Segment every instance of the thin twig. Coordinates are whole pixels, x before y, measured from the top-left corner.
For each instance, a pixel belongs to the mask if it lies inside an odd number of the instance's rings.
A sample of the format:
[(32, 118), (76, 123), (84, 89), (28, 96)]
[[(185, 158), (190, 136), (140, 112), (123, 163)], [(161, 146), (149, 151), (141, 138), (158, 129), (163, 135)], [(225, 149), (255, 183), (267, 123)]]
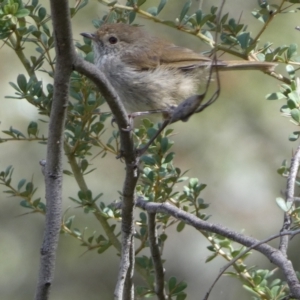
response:
[(198, 8), (200, 10), (202, 10), (202, 8), (204, 0), (197, 0), (199, 1)]
[(265, 22), (263, 26), (259, 32), (253, 40), (252, 42), (253, 46), (255, 44), (266, 29), (268, 25), (269, 25), (276, 15), (280, 13), (281, 11), (281, 9), (283, 5), (283, 4), (287, 1), (283, 0), (282, 1), (281, 3), (276, 11), (276, 12), (271, 13), (270, 11), (269, 19)]
[[(113, 230), (107, 220), (101, 213), (100, 209), (99, 208), (94, 201), (92, 204), (91, 202), (91, 207), (94, 211), (94, 215), (101, 225), (107, 236), (112, 245), (120, 252), (121, 250), (121, 244), (119, 240), (115, 234), (114, 234)], [(83, 175), (78, 164), (74, 155), (70, 153), (70, 149), (68, 145), (65, 143), (64, 147), (67, 158), (72, 170), (72, 172), (77, 183), (79, 187), (83, 192), (87, 192), (88, 191), (88, 187), (86, 183)]]
[(228, 263), (221, 269), (218, 275), (206, 294), (203, 300), (207, 300), (213, 288), (217, 282), (227, 269), (234, 264), (247, 253), (258, 246), (262, 244), (266, 243), (279, 237), (292, 235), (292, 236), (296, 235), (300, 233), (300, 229), (298, 230), (293, 231), (281, 232), (279, 233), (269, 237), (250, 247), (249, 247), (243, 251)]

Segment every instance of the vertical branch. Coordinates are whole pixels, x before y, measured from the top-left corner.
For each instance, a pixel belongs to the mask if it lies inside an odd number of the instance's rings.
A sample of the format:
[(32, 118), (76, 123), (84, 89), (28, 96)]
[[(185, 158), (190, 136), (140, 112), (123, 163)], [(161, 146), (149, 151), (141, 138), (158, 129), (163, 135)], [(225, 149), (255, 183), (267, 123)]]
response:
[(43, 299), (44, 300), (49, 298), (50, 288), (52, 283), (55, 265), (56, 251), (58, 242), (61, 223), (62, 182), (62, 169), (63, 137), (69, 89), (69, 81), (72, 70), (72, 64), (75, 56), (73, 46), (68, 2), (65, 0), (51, 0), (51, 12), (53, 23), (55, 45), (56, 57), (56, 69), (54, 79), (54, 89), (53, 100), (50, 118), (47, 151), (47, 163), (45, 169), (46, 199), (46, 215), (44, 236), (41, 251), (41, 257), (38, 281), (35, 298), (37, 300)]
[(116, 120), (120, 131), (121, 151), (121, 156), (124, 158), (126, 166), (126, 171), (123, 189), (122, 216), (122, 224), (121, 228), (122, 234), (122, 247), (118, 278), (114, 294), (116, 299), (134, 299), (132, 279), (134, 268), (134, 219), (133, 214), (134, 206), (135, 188), (139, 174), (137, 166), (136, 152), (134, 146), (131, 130), (122, 130), (129, 127), (129, 122), (127, 114), (122, 104), (120, 99), (102, 72), (93, 65), (86, 62), (78, 56), (74, 62), (74, 68), (79, 72), (85, 75), (95, 83), (106, 100)]
[[(122, 221), (122, 248), (121, 259), (118, 278), (117, 284), (115, 290), (115, 298), (127, 300), (128, 299), (133, 299), (134, 296), (133, 291), (133, 284), (132, 279), (133, 275), (135, 258), (134, 253), (134, 218), (133, 214), (134, 206), (134, 192), (136, 184), (138, 177), (138, 169), (135, 163), (131, 162), (130, 164), (127, 159), (126, 164), (126, 176), (123, 189)], [(121, 138), (121, 144), (123, 144)]]
[(165, 300), (166, 298), (164, 287), (164, 272), (163, 265), (160, 252), (157, 238), (156, 221), (156, 213), (148, 212), (148, 225), (149, 243), (151, 254), (155, 272), (155, 292), (159, 300)]
[[(293, 206), (294, 201), (295, 183), (297, 174), (299, 169), (300, 159), (300, 145), (299, 145), (292, 159), (291, 158), (291, 163), (289, 175), (287, 180), (286, 197), (286, 202), (288, 208), (289, 206), (291, 211)], [(292, 222), (290, 214), (290, 211), (286, 211), (284, 215), (284, 220), (283, 225), (281, 231), (282, 232), (290, 230), (290, 227)], [(287, 254), (287, 250), (288, 246), (289, 236), (281, 236), (280, 241), (279, 250), (285, 255)]]

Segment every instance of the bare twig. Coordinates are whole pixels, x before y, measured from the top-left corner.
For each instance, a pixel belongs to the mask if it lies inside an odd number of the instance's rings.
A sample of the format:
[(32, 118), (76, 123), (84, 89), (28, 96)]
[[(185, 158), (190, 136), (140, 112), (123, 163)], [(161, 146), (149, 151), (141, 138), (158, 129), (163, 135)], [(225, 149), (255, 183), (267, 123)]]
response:
[[(300, 145), (299, 145), (292, 159), (291, 160), (291, 164), (289, 173), (287, 181), (286, 196), (286, 201), (287, 207), (290, 207), (290, 211), (285, 212), (284, 215), (284, 220), (281, 232), (284, 232), (290, 230), (290, 228), (292, 221), (291, 217), (290, 212), (293, 208), (294, 199), (295, 187), (296, 177), (299, 169), (300, 159)], [(284, 236), (280, 238), (279, 250), (285, 255), (287, 254), (288, 242), (289, 240), (287, 236)]]
[(52, 283), (54, 271), (57, 245), (61, 226), (62, 178), (62, 166), (63, 138), (66, 110), (68, 102), (69, 86), (69, 81), (72, 70), (72, 62), (75, 56), (72, 37), (68, 2), (65, 0), (51, 0), (51, 13), (53, 22), (56, 57), (56, 69), (54, 79), (54, 90), (52, 108), (50, 117), (48, 143), (47, 150), (47, 162), (45, 170), (46, 196), (46, 211), (45, 228), (43, 242), (41, 249), (41, 257), (38, 281), (35, 298), (37, 300), (43, 299), (44, 300), (49, 298), (49, 294)]
[(149, 211), (148, 216), (148, 225), (149, 243), (151, 254), (155, 272), (155, 292), (159, 300), (164, 300), (166, 299), (164, 287), (164, 272), (163, 265), (160, 252), (157, 238), (156, 221), (156, 213), (150, 213)]

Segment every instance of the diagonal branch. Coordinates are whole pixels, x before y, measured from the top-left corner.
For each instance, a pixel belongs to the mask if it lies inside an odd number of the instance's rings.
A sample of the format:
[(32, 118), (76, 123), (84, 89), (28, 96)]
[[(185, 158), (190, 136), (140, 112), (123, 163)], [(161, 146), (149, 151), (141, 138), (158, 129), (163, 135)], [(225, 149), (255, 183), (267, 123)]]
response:
[(199, 230), (204, 230), (218, 234), (219, 234), (229, 239), (239, 243), (247, 247), (252, 247), (264, 255), (273, 263), (281, 269), (286, 279), (290, 289), (291, 294), (297, 299), (300, 299), (300, 284), (292, 264), (283, 253), (267, 244), (260, 244), (260, 241), (254, 238), (233, 231), (221, 225), (213, 224), (200, 219), (195, 216), (176, 207), (166, 202), (164, 203), (155, 203), (142, 200), (142, 198), (138, 198), (135, 205), (151, 213), (164, 213), (171, 215), (177, 219), (181, 220)]
[(207, 300), (213, 288), (217, 282), (227, 269), (235, 263), (240, 259), (247, 253), (256, 247), (261, 244), (263, 244), (279, 237), (286, 236), (292, 236), (292, 237), (300, 233), (300, 230), (296, 230), (294, 231), (280, 232), (280, 233), (273, 235), (263, 240), (256, 244), (252, 245), (252, 246), (247, 248), (238, 255), (235, 257), (221, 269), (218, 275), (206, 294), (203, 300)]

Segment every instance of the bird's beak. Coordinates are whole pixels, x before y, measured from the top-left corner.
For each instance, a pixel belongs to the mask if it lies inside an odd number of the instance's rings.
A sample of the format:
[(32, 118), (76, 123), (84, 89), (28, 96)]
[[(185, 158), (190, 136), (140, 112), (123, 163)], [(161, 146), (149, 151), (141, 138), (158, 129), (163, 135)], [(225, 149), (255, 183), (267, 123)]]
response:
[(79, 34), (83, 35), (82, 36), (86, 38), (94, 40), (93, 39), (95, 38), (95, 34), (91, 33), (86, 33), (84, 32)]

